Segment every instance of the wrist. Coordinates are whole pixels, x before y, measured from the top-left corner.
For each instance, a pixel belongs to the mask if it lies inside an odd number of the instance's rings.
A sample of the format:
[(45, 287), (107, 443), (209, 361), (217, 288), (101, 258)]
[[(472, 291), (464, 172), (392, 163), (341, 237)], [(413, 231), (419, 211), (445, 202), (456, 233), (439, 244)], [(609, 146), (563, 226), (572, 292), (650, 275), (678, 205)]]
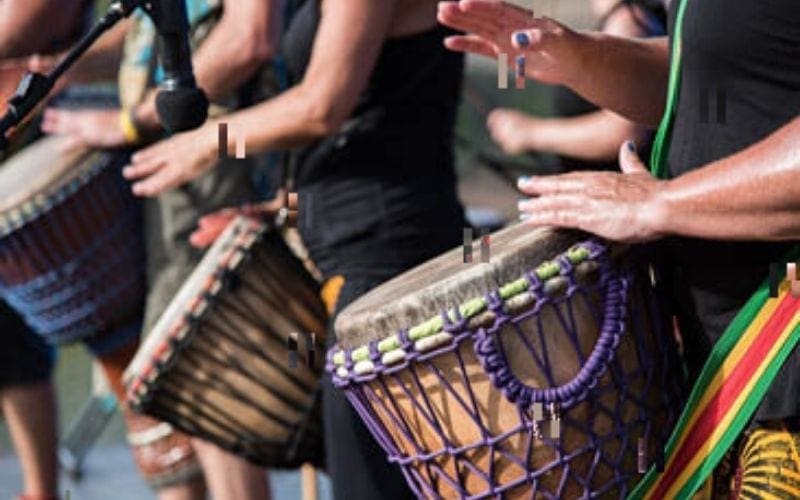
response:
[(675, 233), (675, 222), (678, 215), (675, 210), (676, 205), (671, 202), (670, 192), (671, 192), (672, 181), (668, 180), (659, 180), (651, 193), (649, 202), (645, 206), (645, 214), (647, 218), (647, 222), (648, 232), (655, 237), (664, 237)]
[(590, 70), (596, 63), (596, 59), (600, 54), (597, 53), (598, 44), (600, 46), (603, 33), (588, 31), (573, 31), (570, 35), (566, 52), (569, 56), (565, 58), (562, 67), (562, 84), (572, 89), (578, 87), (582, 81), (591, 76)]
[(552, 125), (553, 119), (534, 117), (529, 117), (525, 129), (526, 147), (531, 150), (542, 152), (551, 152), (553, 147), (553, 137), (551, 123)]
[(219, 139), (218, 122), (215, 120), (208, 120), (206, 123), (196, 130), (197, 134), (197, 146), (202, 152), (203, 159), (207, 162), (214, 162), (222, 157), (220, 150), (221, 147), (226, 147), (230, 150), (229, 146), (220, 144)]
[(139, 131), (155, 133), (160, 133), (162, 130), (154, 102), (150, 99), (146, 99), (146, 100), (132, 108), (132, 118), (140, 129)]

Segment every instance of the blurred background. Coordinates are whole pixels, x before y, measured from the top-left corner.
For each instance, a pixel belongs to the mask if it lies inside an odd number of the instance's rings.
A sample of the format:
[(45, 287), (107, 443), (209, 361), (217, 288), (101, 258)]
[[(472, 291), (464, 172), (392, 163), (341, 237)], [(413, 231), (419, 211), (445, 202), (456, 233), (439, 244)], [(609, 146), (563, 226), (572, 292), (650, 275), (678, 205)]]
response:
[[(492, 142), (486, 128), (486, 113), (497, 107), (509, 107), (543, 116), (552, 115), (552, 88), (528, 81), (524, 90), (514, 89), (513, 78), (509, 78), (509, 89), (497, 89), (497, 62), (484, 58), (469, 57), (462, 101), (457, 128), (457, 161), (462, 202), (474, 209), (490, 210), (509, 220), (515, 217), (518, 196), (512, 184), (518, 175), (545, 172), (552, 168), (553, 159), (543, 155), (504, 156)], [(63, 475), (62, 491), (70, 490), (70, 500), (147, 500), (154, 497), (137, 475), (130, 455), (125, 448), (124, 426), (118, 413), (113, 416), (87, 457), (83, 476), (79, 482)], [(87, 401), (92, 391), (92, 370), (90, 358), (82, 346), (61, 348), (55, 377), (58, 391), (60, 428), (63, 435)], [(538, 14), (556, 18), (574, 28), (589, 28), (595, 23), (587, 0), (513, 0), (518, 4), (530, 7), (533, 2)], [(0, 417), (0, 500), (12, 498), (19, 492), (21, 485), (19, 467), (13, 456), (6, 427)], [(274, 500), (300, 499), (300, 476), (293, 472), (278, 472), (271, 475)], [(319, 499), (330, 499), (330, 490), (324, 475), (318, 474)]]

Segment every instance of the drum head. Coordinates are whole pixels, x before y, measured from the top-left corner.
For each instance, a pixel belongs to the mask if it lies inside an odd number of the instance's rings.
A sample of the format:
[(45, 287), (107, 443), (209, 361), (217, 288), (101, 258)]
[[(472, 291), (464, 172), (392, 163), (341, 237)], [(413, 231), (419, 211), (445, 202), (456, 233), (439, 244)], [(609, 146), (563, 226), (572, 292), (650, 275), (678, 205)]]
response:
[(10, 211), (39, 196), (47, 197), (91, 167), (91, 162), (80, 166), (76, 165), (87, 153), (87, 149), (79, 148), (68, 153), (60, 152), (65, 143), (66, 137), (49, 136), (39, 140), (22, 150), (0, 166), (0, 218)]
[(338, 316), (335, 326), (339, 347), (345, 349), (355, 348), (398, 332), (402, 328), (409, 328), (441, 314), (443, 310), (453, 308), (471, 299), (479, 298), (496, 289), (517, 279), (543, 262), (553, 258), (587, 236), (579, 232), (537, 228), (521, 224), (500, 231), (491, 235), (489, 263), (481, 263), (477, 254), (471, 263), (464, 263), (462, 247), (457, 248), (431, 260), (381, 285), (355, 301)]

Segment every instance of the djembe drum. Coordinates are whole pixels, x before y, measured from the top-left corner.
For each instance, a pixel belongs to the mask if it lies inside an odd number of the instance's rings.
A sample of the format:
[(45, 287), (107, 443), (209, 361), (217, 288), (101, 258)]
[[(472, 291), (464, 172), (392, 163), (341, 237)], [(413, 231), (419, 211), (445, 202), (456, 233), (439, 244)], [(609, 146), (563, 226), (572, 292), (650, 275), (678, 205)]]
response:
[(516, 226), (493, 235), (490, 263), (464, 264), (460, 250), (451, 251), (374, 289), (344, 310), (336, 320), (337, 345), (328, 354), (328, 370), (394, 464), (400, 466), (411, 488), (423, 498), (624, 498), (649, 464), (656, 463), (680, 407), (682, 391), (678, 358), (673, 339), (655, 300), (649, 276), (631, 251), (611, 251), (595, 240), (580, 241), (578, 234)]
[(60, 150), (63, 138), (47, 137), (29, 146), (0, 166), (0, 294), (23, 317), (30, 327), (54, 344), (84, 340), (96, 355), (106, 354), (132, 341), (138, 336), (145, 288), (140, 206), (121, 174), (121, 168), (128, 160), (124, 153), (76, 151), (64, 154)]
[(162, 315), (126, 372), (129, 402), (135, 410), (160, 418), (191, 434), (204, 438), (257, 464), (270, 467), (296, 467), (305, 462), (319, 463), (321, 439), (318, 403), (318, 383), (324, 356), (313, 356), (314, 348), (296, 353), (304, 362), (290, 363), (289, 344), (314, 337), (324, 332), (326, 312), (319, 296), (319, 286), (286, 245), (278, 232), (255, 220), (239, 217), (229, 224)]

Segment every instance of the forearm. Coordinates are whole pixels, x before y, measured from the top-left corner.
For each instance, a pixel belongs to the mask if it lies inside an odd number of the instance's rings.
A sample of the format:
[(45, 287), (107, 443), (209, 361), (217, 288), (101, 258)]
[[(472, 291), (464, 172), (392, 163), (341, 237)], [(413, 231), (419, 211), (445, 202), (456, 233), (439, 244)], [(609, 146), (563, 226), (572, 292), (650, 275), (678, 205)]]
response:
[[(240, 5), (232, 7), (231, 2), (226, 2), (226, 13), (194, 55), (193, 62), (195, 73), (198, 83), (204, 90), (211, 101), (219, 100), (231, 94), (255, 74), (256, 70), (276, 53), (282, 24), (283, 0), (266, 0), (258, 3), (257, 8), (249, 9)], [(228, 13), (236, 7), (236, 12)]]
[(559, 155), (586, 161), (605, 162), (617, 160), (620, 144), (626, 140), (632, 139), (638, 142), (643, 139), (646, 130), (608, 111), (601, 110), (579, 116), (563, 118), (534, 119), (529, 134), (529, 145), (532, 150)]
[(669, 60), (669, 49), (667, 37), (647, 40), (617, 37), (600, 33), (586, 32), (580, 34), (576, 42), (576, 56), (564, 83), (576, 92), (599, 107), (611, 110), (637, 123), (654, 128), (659, 124), (664, 111), (668, 82)]
[[(206, 94), (211, 102), (218, 102), (229, 96), (245, 83), (267, 59), (275, 55), (281, 31), (283, 7), (284, 0), (233, 0), (225, 3), (225, 14), (193, 55), (193, 69), (198, 84)], [(156, 90), (149, 93), (135, 111), (135, 118), (140, 125), (147, 128), (157, 129), (161, 126), (155, 103)]]
[(660, 195), (660, 225), (663, 233), (714, 239), (747, 240), (789, 240), (800, 239), (800, 149), (796, 146), (800, 140), (800, 117), (764, 140), (743, 151), (668, 182)]
[[(235, 147), (236, 138), (241, 136), (245, 139), (248, 154), (257, 154), (262, 152), (299, 147), (335, 132), (340, 121), (332, 116), (327, 106), (320, 102), (302, 84), (288, 90), (279, 96), (249, 108), (219, 118), (211, 122), (210, 131), (215, 132), (219, 123), (227, 123), (230, 131), (228, 148), (231, 152)], [(216, 144), (217, 137), (207, 137)]]
[(63, 42), (66, 38), (75, 33), (82, 18), (80, 13), (83, 3), (79, 0), (61, 0), (57, 3), (50, 0), (5, 0), (0, 3), (0, 59), (14, 58), (58, 49), (54, 44), (55, 40)]
[(132, 19), (124, 19), (101, 37), (76, 63), (67, 75), (70, 81), (76, 83), (83, 83), (113, 80), (117, 78), (122, 57), (125, 37), (132, 22)]

